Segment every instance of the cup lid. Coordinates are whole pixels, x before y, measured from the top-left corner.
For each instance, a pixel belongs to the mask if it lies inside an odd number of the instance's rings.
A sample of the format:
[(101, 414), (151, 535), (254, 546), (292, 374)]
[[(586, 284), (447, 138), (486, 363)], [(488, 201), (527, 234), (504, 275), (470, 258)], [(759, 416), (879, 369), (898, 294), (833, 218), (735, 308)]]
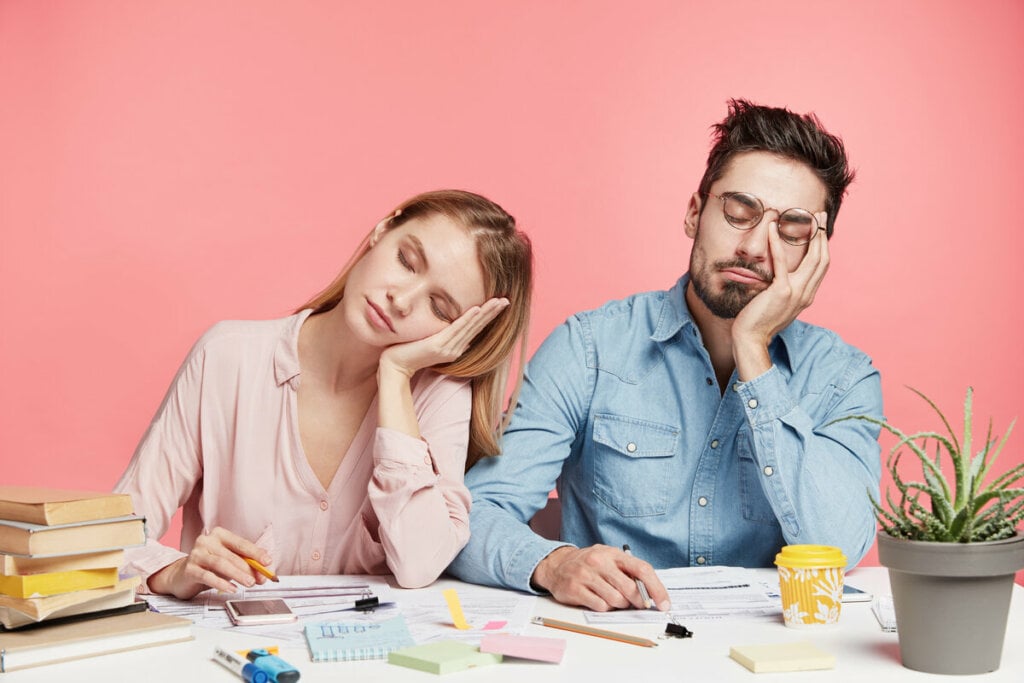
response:
[(776, 565), (794, 568), (827, 567), (846, 567), (847, 559), (839, 547), (832, 546), (799, 544), (784, 546), (776, 556), (775, 561)]

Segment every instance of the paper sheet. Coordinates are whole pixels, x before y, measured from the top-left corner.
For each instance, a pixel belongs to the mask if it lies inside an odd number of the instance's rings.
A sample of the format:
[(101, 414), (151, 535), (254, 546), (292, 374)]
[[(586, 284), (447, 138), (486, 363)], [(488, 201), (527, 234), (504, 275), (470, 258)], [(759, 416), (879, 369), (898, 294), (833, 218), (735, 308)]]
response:
[(587, 622), (595, 624), (624, 623), (665, 623), (670, 616), (678, 621), (729, 618), (777, 618), (781, 613), (781, 601), (777, 585), (772, 586), (747, 568), (717, 567), (691, 567), (657, 570), (657, 574), (668, 591), (672, 606), (668, 614), (655, 610), (621, 610), (609, 612), (584, 612)]

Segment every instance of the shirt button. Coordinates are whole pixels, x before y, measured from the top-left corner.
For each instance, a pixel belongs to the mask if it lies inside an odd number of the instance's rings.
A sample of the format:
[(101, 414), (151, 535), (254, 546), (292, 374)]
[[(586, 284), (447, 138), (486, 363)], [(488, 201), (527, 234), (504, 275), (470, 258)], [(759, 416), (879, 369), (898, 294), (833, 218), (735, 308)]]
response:
[(698, 499), (698, 502), (699, 506), (703, 507), (707, 506), (708, 502), (707, 498), (702, 496)]
[(707, 377), (706, 379), (706, 383), (708, 386), (712, 386), (714, 383), (712, 379), (713, 378)]
[(748, 406), (752, 409), (756, 408), (758, 405), (758, 403), (756, 399), (750, 399), (748, 402)]
[(766, 476), (772, 476), (774, 472), (773, 467), (769, 466), (765, 466), (767, 467), (764, 467), (763, 471)]
[(739, 384), (737, 383), (733, 383), (732, 388), (734, 392), (739, 392)]
[(719, 446), (719, 440), (716, 439), (711, 441), (710, 445), (712, 449), (717, 449)]
[(311, 555), (311, 559), (315, 561), (319, 561), (321, 559), (321, 555), (319, 551), (314, 551)]
[(637, 447), (635, 443), (631, 442), (627, 444), (626, 449), (629, 453), (634, 453), (637, 449)]
[(329, 505), (327, 501), (325, 500), (321, 500), (319, 504), (319, 506), (322, 511), (326, 511), (328, 509)]
[(698, 556), (696, 559), (697, 564), (699, 565), (703, 565), (706, 563), (706, 559), (702, 556)]

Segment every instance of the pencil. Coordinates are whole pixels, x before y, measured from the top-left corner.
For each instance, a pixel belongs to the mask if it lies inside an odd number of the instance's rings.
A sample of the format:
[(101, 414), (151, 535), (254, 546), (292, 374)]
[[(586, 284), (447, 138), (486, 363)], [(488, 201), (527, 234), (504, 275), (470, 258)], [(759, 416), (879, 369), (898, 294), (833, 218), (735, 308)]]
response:
[(254, 569), (269, 579), (274, 582), (279, 582), (279, 578), (271, 571), (254, 559), (245, 557), (244, 560)]
[(657, 643), (648, 639), (630, 635), (552, 619), (540, 617), (533, 617), (532, 623), (548, 627), (617, 641), (644, 647), (657, 647)]

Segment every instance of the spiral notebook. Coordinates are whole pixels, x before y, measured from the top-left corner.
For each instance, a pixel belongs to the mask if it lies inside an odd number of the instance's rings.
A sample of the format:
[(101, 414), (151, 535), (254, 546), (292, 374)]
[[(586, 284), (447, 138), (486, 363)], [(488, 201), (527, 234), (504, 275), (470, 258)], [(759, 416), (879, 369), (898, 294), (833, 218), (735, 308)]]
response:
[(348, 661), (386, 658), (389, 652), (415, 645), (403, 616), (399, 615), (381, 622), (331, 622), (316, 624), (310, 624), (305, 627), (305, 633), (312, 660), (316, 662)]

